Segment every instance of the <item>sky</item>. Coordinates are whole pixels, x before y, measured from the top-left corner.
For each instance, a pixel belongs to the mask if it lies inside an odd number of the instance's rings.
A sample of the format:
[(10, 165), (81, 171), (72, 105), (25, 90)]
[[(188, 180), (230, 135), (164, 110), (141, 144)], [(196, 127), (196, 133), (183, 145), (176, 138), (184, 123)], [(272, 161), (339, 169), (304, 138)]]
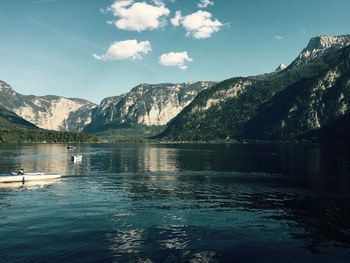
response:
[(208, 80), (218, 81), (237, 76), (246, 76), (272, 72), (282, 63), (287, 65), (293, 61), (312, 37), (320, 35), (335, 35), (350, 34), (350, 0), (157, 0), (0, 0), (0, 78), (12, 86), (17, 92), (27, 95), (54, 95), (87, 99), (97, 104), (105, 97), (120, 95), (129, 91), (138, 84), (179, 83), (191, 81)]

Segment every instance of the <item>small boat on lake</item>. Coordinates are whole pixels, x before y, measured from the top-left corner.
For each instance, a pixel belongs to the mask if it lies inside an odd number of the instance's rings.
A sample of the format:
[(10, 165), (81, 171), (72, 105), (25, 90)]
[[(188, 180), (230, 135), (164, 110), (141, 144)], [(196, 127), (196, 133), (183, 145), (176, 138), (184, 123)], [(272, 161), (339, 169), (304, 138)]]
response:
[(21, 182), (31, 181), (48, 180), (61, 178), (61, 175), (59, 174), (48, 174), (40, 172), (41, 173), (26, 173), (18, 175), (19, 174), (14, 173), (10, 174), (6, 174), (0, 175), (0, 183), (4, 183)]
[(82, 155), (75, 155), (71, 157), (71, 159), (73, 162), (77, 162), (82, 161)]
[(76, 148), (76, 146), (70, 145), (68, 145), (67, 148), (69, 150), (75, 150)]

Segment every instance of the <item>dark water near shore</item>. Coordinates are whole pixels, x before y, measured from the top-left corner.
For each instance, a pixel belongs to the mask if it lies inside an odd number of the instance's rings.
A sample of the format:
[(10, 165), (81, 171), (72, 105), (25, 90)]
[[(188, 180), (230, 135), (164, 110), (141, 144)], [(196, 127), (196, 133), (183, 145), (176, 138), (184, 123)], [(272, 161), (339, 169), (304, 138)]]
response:
[(285, 144), (229, 145), (184, 144), (176, 145), (115, 144), (111, 145), (79, 145), (77, 151), (84, 155), (81, 163), (71, 163), (72, 152), (68, 152), (65, 145), (0, 145), (0, 173), (16, 171), (22, 166), (27, 171), (59, 172), (66, 175), (59, 180), (30, 184), (0, 184), (0, 262), (257, 262), (350, 262), (350, 147), (342, 145), (289, 145)]

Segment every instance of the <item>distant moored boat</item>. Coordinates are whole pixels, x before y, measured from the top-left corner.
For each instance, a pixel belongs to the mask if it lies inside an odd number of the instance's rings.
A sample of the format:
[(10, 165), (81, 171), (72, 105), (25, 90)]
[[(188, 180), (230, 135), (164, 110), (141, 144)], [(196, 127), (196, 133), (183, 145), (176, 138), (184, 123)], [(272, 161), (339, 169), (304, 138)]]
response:
[(75, 155), (71, 157), (71, 160), (74, 162), (82, 161), (82, 155)]
[(70, 145), (68, 145), (67, 148), (69, 150), (75, 150), (76, 148), (76, 146)]

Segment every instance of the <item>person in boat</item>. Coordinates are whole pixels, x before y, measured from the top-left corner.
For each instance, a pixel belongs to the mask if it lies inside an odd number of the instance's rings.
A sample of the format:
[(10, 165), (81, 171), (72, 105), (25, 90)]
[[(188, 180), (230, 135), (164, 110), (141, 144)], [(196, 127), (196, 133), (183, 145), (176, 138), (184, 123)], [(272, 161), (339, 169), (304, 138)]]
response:
[(24, 175), (24, 169), (20, 169), (18, 173), (16, 174), (19, 175)]

